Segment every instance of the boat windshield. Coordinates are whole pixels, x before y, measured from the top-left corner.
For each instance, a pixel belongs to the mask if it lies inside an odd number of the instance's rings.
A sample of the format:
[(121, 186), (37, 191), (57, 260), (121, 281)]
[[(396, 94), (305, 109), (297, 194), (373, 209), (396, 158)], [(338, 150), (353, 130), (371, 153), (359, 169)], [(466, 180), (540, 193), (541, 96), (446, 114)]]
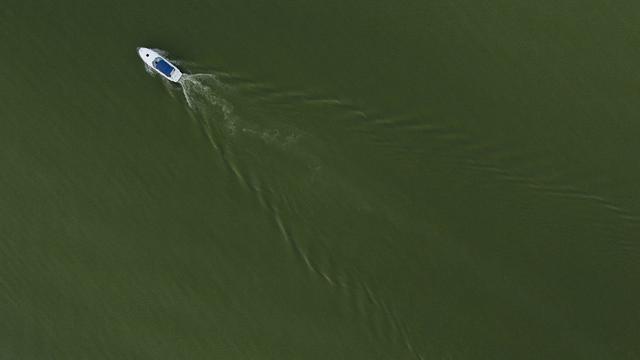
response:
[(163, 59), (159, 57), (157, 57), (153, 62), (155, 68), (165, 75), (169, 77), (170, 77), (174, 69), (174, 67), (166, 61)]

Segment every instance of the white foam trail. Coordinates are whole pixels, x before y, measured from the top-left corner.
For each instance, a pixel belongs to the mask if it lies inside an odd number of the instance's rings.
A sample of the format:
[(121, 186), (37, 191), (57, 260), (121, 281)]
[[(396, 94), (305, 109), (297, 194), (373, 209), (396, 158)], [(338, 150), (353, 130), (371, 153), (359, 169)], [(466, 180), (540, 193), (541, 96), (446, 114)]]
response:
[(232, 134), (235, 132), (237, 118), (234, 112), (234, 105), (221, 96), (220, 93), (224, 87), (213, 74), (184, 74), (180, 80), (185, 98), (189, 107), (201, 115), (206, 126), (213, 127), (222, 123), (225, 129)]
[(302, 135), (297, 129), (291, 128), (286, 129), (279, 127), (265, 127), (254, 118), (261, 115), (253, 113), (251, 118), (242, 118), (238, 110), (247, 110), (254, 106), (252, 99), (245, 94), (240, 93), (237, 87), (224, 81), (225, 75), (216, 73), (198, 73), (196, 74), (184, 74), (179, 81), (188, 106), (192, 111), (193, 115), (197, 117), (207, 132), (213, 136), (215, 132), (230, 135), (242, 134), (259, 139), (266, 144), (282, 148), (286, 148), (298, 142)]

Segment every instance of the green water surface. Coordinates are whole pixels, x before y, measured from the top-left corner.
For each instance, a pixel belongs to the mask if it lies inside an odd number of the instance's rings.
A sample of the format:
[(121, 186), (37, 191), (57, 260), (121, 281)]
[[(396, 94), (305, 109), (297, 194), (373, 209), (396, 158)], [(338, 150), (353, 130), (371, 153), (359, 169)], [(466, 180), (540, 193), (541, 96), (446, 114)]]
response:
[[(395, 1), (365, 0), (69, 1), (46, 2), (5, 0), (0, 14), (0, 359), (547, 359), (640, 359), (640, 71), (640, 3), (632, 1)], [(182, 85), (169, 84), (146, 72), (135, 51), (138, 45), (161, 49), (187, 74)]]

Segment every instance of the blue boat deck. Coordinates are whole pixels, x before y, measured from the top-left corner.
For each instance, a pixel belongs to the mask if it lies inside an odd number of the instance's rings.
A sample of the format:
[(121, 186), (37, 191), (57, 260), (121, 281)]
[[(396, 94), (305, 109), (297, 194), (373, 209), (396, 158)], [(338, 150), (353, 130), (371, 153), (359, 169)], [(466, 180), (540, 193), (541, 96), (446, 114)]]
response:
[(174, 67), (162, 58), (158, 58), (153, 61), (155, 68), (168, 77), (170, 77), (174, 69)]

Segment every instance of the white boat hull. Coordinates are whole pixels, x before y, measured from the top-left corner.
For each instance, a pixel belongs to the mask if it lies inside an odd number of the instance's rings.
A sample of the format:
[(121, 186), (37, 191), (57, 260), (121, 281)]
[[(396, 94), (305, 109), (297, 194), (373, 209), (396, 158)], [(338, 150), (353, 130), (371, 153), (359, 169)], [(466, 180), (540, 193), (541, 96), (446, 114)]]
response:
[(170, 81), (178, 83), (183, 74), (177, 67), (170, 62), (155, 51), (149, 48), (140, 47), (138, 50), (138, 54), (144, 63), (150, 68), (154, 71)]

